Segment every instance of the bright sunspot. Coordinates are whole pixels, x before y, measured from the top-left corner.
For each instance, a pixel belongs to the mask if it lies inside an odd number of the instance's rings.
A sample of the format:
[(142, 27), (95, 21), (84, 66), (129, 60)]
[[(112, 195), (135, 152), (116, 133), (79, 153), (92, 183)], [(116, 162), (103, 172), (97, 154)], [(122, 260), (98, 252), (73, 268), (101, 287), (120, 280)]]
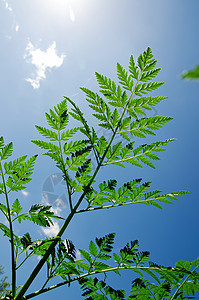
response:
[(75, 14), (73, 6), (73, 1), (63, 0), (50, 0), (42, 2), (41, 1), (41, 6), (47, 13), (46, 17), (52, 16), (50, 15), (56, 16), (59, 18), (65, 18), (69, 17), (72, 22), (76, 21), (75, 20)]

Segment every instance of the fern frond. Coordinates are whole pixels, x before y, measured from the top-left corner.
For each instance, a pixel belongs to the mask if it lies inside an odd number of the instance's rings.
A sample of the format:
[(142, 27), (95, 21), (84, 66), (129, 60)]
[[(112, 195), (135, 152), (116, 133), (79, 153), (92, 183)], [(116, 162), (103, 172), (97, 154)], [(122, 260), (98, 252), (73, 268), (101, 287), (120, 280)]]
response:
[(1, 149), (0, 154), (0, 160), (5, 160), (12, 155), (13, 149), (13, 144), (11, 141), (10, 143), (6, 145)]
[(75, 135), (78, 131), (82, 129), (82, 127), (77, 127), (75, 128), (69, 129), (65, 131), (64, 130), (61, 134), (61, 141), (65, 141), (70, 140), (68, 139), (74, 136), (72, 135)]
[(161, 68), (156, 68), (158, 69), (150, 70), (152, 71), (143, 72), (141, 77), (140, 80), (140, 81), (145, 82), (149, 81), (150, 80), (156, 76), (160, 72)]
[(117, 65), (117, 77), (118, 75), (119, 82), (123, 87), (123, 88), (132, 92), (132, 90), (134, 83), (131, 75), (128, 75), (128, 73), (118, 62)]
[(58, 141), (59, 139), (57, 134), (55, 134), (57, 133), (46, 128), (36, 125), (35, 126), (36, 128), (41, 135), (51, 140), (52, 141)]
[(16, 159), (13, 161), (7, 162), (9, 163), (5, 162), (4, 164), (5, 174), (12, 174), (12, 171), (16, 169), (14, 168), (16, 168), (22, 165), (26, 159), (27, 157), (27, 155), (20, 157)]
[(52, 218), (57, 219), (63, 219), (63, 218), (56, 216), (53, 211), (49, 210), (51, 209), (51, 206), (46, 206), (39, 204), (34, 204), (36, 205), (32, 205), (30, 209), (28, 214), (26, 215), (26, 219), (27, 219), (37, 224), (38, 225), (45, 227), (49, 227), (54, 224), (53, 223)]
[(70, 98), (66, 97), (64, 98), (73, 106), (72, 111), (74, 112), (69, 112), (70, 115), (75, 119), (81, 122), (83, 125), (85, 129), (82, 128), (79, 130), (89, 138), (90, 141), (91, 139), (91, 131), (90, 127), (89, 127), (87, 122), (83, 115), (83, 114), (79, 108)]
[[(173, 119), (174, 118), (169, 117), (157, 116), (154, 117), (142, 118), (136, 120), (131, 123), (130, 122), (131, 120), (129, 117), (125, 119), (121, 123), (119, 131), (116, 133), (125, 137), (125, 139), (127, 135), (129, 141), (130, 140), (129, 135), (136, 136), (136, 137), (145, 138), (147, 134), (148, 135), (152, 135), (154, 136), (156, 135), (154, 131), (158, 130), (165, 124)], [(129, 123), (130, 124), (130, 128), (129, 125)]]
[(133, 55), (131, 55), (129, 65), (129, 71), (131, 74), (131, 76), (137, 80), (139, 76), (139, 71), (137, 66), (135, 66), (135, 64), (134, 60)]
[(66, 142), (64, 145), (64, 154), (71, 154), (81, 150), (83, 150), (87, 143), (83, 140), (78, 140), (73, 142), (71, 141), (67, 144)]
[(54, 144), (50, 142), (46, 142), (38, 140), (32, 140), (33, 143), (38, 146), (42, 149), (48, 150), (49, 151), (53, 153), (54, 152), (59, 153), (59, 149), (60, 151), (59, 147)]
[(149, 92), (153, 91), (157, 89), (165, 83), (163, 82), (151, 82), (142, 84), (141, 83), (136, 86), (135, 90), (135, 94), (139, 96), (141, 96), (143, 94), (147, 94)]
[(25, 162), (12, 170), (12, 172), (9, 172), (10, 175), (7, 180), (6, 183), (10, 190), (9, 189), (8, 193), (11, 191), (17, 191), (22, 190), (26, 188), (25, 184), (31, 181), (31, 180), (30, 176), (32, 175), (35, 162), (37, 155), (35, 155)]
[(3, 136), (0, 136), (0, 148), (1, 150), (4, 145), (4, 140)]
[(141, 179), (137, 179), (126, 183), (117, 190), (116, 189), (116, 185), (117, 183), (114, 179), (107, 183), (105, 181), (99, 184), (99, 191), (93, 191), (93, 192), (88, 199), (89, 203), (89, 208), (81, 211), (90, 211), (98, 209), (104, 209), (123, 205), (138, 204), (138, 203), (156, 207), (162, 209), (161, 203), (173, 204), (174, 201), (178, 200), (179, 197), (183, 195), (190, 194), (186, 191), (180, 191), (166, 194), (162, 194), (162, 192), (158, 190), (153, 191), (149, 191), (150, 186), (152, 182), (147, 182), (140, 184)]
[(50, 109), (50, 114), (46, 113), (45, 112), (46, 119), (50, 127), (56, 130), (59, 130), (58, 123), (58, 119), (55, 113), (51, 110)]
[(100, 92), (109, 100), (109, 104), (116, 107), (124, 107), (128, 100), (128, 98), (125, 91), (123, 93), (121, 87), (118, 85), (117, 87), (116, 83), (109, 78), (100, 74), (96, 72), (95, 74), (100, 88)]
[(165, 149), (161, 147), (167, 146), (166, 145), (170, 142), (176, 140), (174, 139), (169, 139), (165, 141), (156, 142), (149, 145), (145, 144), (138, 147), (133, 150), (133, 156), (130, 155), (132, 149), (128, 150), (124, 148), (122, 148), (122, 143), (120, 142), (113, 146), (113, 149), (110, 148), (106, 155), (107, 161), (105, 161), (103, 165), (115, 164), (123, 166), (123, 162), (130, 163), (139, 167), (143, 167), (140, 161), (145, 164), (153, 168), (155, 168), (153, 164), (147, 159), (149, 158), (153, 160), (159, 160), (158, 156), (150, 152), (158, 152), (165, 151)]

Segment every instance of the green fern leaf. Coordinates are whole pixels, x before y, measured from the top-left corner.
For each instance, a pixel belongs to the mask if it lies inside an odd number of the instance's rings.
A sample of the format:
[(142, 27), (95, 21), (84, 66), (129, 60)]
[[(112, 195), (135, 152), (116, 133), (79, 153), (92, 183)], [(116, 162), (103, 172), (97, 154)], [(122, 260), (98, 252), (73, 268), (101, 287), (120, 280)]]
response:
[(13, 149), (13, 144), (11, 141), (9, 144), (5, 145), (2, 149), (0, 153), (0, 160), (5, 160), (12, 155)]
[(108, 142), (104, 136), (101, 136), (99, 139), (98, 143), (95, 147), (97, 150), (100, 156), (101, 155), (104, 153), (104, 152), (108, 144)]
[(145, 115), (145, 112), (142, 110), (149, 110), (153, 109), (150, 107), (153, 106), (157, 105), (161, 101), (167, 98), (168, 97), (161, 96), (158, 96), (154, 97), (146, 97), (136, 98), (129, 101), (128, 106), (128, 113), (133, 117), (136, 119), (138, 119), (137, 115), (134, 110), (135, 108), (139, 108), (141, 110), (141, 114), (144, 115)]
[(115, 253), (113, 253), (113, 256), (117, 264), (120, 265), (121, 261), (121, 257)]
[(136, 86), (135, 93), (136, 95), (141, 96), (141, 94), (147, 94), (148, 92), (156, 90), (158, 88), (164, 84), (164, 82), (151, 82), (149, 83), (139, 84)]
[(58, 141), (59, 139), (57, 134), (56, 133), (56, 132), (50, 130), (40, 126), (36, 125), (35, 126), (36, 128), (41, 135), (51, 140), (52, 141)]
[(127, 71), (125, 71), (125, 70), (118, 62), (117, 64), (117, 74), (119, 81), (119, 82), (123, 87), (123, 88), (127, 90), (132, 91), (132, 86), (133, 88), (134, 83), (131, 77), (131, 76), (128, 75)]
[(94, 265), (95, 271), (100, 271), (105, 269), (106, 270), (107, 270), (112, 267), (110, 267), (110, 266), (102, 262), (94, 262)]
[(69, 121), (69, 119), (67, 111), (67, 102), (65, 98), (61, 103), (57, 104), (57, 106), (54, 106), (54, 112), (51, 108), (49, 111), (49, 115), (48, 113), (45, 114), (47, 121), (51, 128), (52, 128), (59, 131), (65, 129)]
[(95, 257), (98, 255), (98, 251), (96, 246), (94, 242), (92, 241), (90, 241), (89, 248), (90, 253)]
[(81, 127), (77, 127), (75, 128), (69, 129), (65, 131), (64, 130), (61, 134), (61, 140), (63, 141), (67, 141), (70, 137), (74, 137), (72, 136), (74, 135), (81, 129), (83, 128)]
[(89, 253), (87, 251), (79, 249), (79, 251), (84, 258), (84, 259), (88, 261), (91, 266), (93, 264), (93, 260)]
[(8, 213), (8, 208), (4, 205), (2, 204), (0, 204), (0, 209), (4, 214), (6, 217)]
[(119, 113), (117, 109), (115, 109), (111, 117), (111, 122), (113, 126), (114, 129), (118, 124), (118, 120), (119, 122), (120, 117)]
[(103, 260), (107, 260), (111, 259), (111, 256), (107, 254), (99, 254), (97, 257), (98, 259)]
[(137, 66), (135, 66), (135, 64), (134, 60), (133, 55), (131, 55), (129, 65), (129, 71), (131, 74), (131, 76), (137, 80), (139, 76), (139, 71)]
[(53, 153), (55, 152), (59, 153), (60, 150), (59, 147), (50, 142), (46, 142), (38, 140), (32, 140), (33, 143), (42, 149), (48, 150), (49, 151)]
[(86, 144), (85, 141), (79, 140), (73, 142), (72, 141), (67, 144), (66, 142), (64, 145), (64, 154), (68, 154), (66, 155), (73, 153), (77, 151), (83, 150), (83, 148), (84, 148)]
[(56, 129), (54, 130), (59, 130), (58, 122), (58, 118), (56, 114), (51, 110), (50, 109), (50, 114), (46, 113), (45, 112), (46, 119), (51, 128)]
[[(153, 132), (156, 130), (159, 130), (163, 125), (173, 119), (174, 118), (169, 117), (155, 116), (156, 117), (151, 117), (138, 119), (130, 124), (130, 128), (128, 130), (128, 128), (130, 122), (130, 118), (125, 118), (128, 120), (127, 121), (124, 127), (123, 124), (123, 122), (120, 127), (120, 131), (116, 134), (127, 134), (128, 136), (128, 133), (132, 135), (137, 137), (144, 138), (147, 136), (145, 135), (157, 135)], [(126, 128), (127, 130), (125, 131)]]
[(152, 161), (149, 161), (146, 157), (142, 156), (139, 156), (138, 160), (139, 160), (145, 164), (153, 168), (154, 170), (155, 168), (155, 166), (150, 162)]
[(0, 136), (0, 149), (2, 149), (4, 145), (4, 140), (3, 136)]
[(2, 230), (4, 234), (4, 236), (6, 236), (10, 238), (10, 229), (5, 225), (1, 223), (0, 224), (0, 230)]
[(57, 216), (50, 210), (51, 208), (51, 206), (47, 206), (35, 204), (36, 205), (32, 205), (29, 211), (29, 216), (27, 216), (27, 219), (34, 222), (35, 223), (40, 226), (47, 227), (49, 227), (54, 224), (53, 223), (52, 218), (57, 219), (64, 219), (62, 218)]
[(101, 253), (109, 253), (111, 252), (113, 247), (112, 244), (114, 243), (115, 233), (110, 233), (110, 234), (103, 236), (105, 237), (100, 238), (96, 238), (96, 243), (99, 248)]
[(6, 184), (10, 189), (10, 191), (17, 191), (22, 190), (26, 188), (24, 184), (25, 184), (31, 181), (30, 175), (31, 176), (33, 171), (34, 165), (37, 155), (35, 155), (28, 160), (22, 164), (17, 168), (13, 168), (15, 169), (11, 172), (10, 171), (10, 175), (8, 178), (6, 182)]
[(27, 157), (27, 155), (20, 157), (16, 159), (13, 161), (7, 162), (9, 163), (5, 162), (4, 164), (5, 174), (12, 174), (13, 172), (16, 168), (21, 166), (26, 159)]
[(140, 80), (140, 81), (145, 82), (149, 81), (150, 80), (156, 76), (160, 71), (161, 69), (159, 68), (151, 71), (145, 72), (143, 72), (141, 77)]
[[(94, 99), (95, 101), (96, 97), (96, 94), (87, 88), (83, 87), (80, 87), (80, 88), (87, 96), (88, 97), (91, 99)], [(93, 101), (94, 102), (90, 102), (94, 104), (97, 102)], [(88, 99), (85, 100), (90, 101)]]
[(16, 199), (13, 204), (12, 207), (12, 212), (13, 212), (18, 215), (21, 211), (22, 213), (22, 208), (18, 199)]

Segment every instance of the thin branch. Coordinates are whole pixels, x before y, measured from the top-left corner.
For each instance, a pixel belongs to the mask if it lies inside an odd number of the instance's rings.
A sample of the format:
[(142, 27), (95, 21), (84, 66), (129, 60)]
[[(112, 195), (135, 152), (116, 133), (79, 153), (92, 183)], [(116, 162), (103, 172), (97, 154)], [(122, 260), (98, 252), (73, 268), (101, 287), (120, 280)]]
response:
[(122, 162), (128, 162), (129, 160), (134, 159), (145, 154), (146, 153), (151, 152), (151, 148), (150, 150), (148, 150), (142, 153), (140, 153), (132, 157), (130, 157), (118, 160), (107, 162), (104, 163), (103, 166), (110, 164), (112, 164)]
[(6, 186), (5, 180), (1, 163), (0, 161), (0, 170), (3, 182), (4, 188), (5, 197), (6, 199), (6, 203), (8, 211), (8, 218), (10, 230), (11, 251), (12, 269), (12, 291), (13, 297), (15, 297), (16, 291), (16, 267), (15, 256), (14, 243), (14, 239), (12, 223), (10, 209), (8, 196)]
[(77, 210), (76, 213), (88, 212), (91, 211), (103, 209), (110, 209), (108, 208), (123, 206), (132, 204), (136, 204), (140, 203), (141, 204), (145, 204), (146, 202), (157, 201), (160, 199), (156, 198), (151, 198), (150, 200), (150, 198), (145, 200), (145, 199), (137, 201), (131, 202), (121, 203), (110, 205), (103, 206), (99, 207), (95, 207), (87, 209)]
[(59, 146), (61, 157), (62, 162), (64, 177), (65, 175), (65, 180), (68, 192), (69, 202), (70, 208), (72, 212), (73, 207), (72, 204), (71, 193), (69, 184), (67, 180), (67, 176), (68, 176), (66, 172), (64, 161), (63, 156), (61, 143), (60, 130), (58, 130), (58, 134), (59, 142), (58, 140)]
[[(33, 250), (32, 252), (28, 254), (25, 258), (16, 268), (16, 270), (20, 268), (23, 264), (23, 262), (24, 264), (26, 260), (34, 254)], [(20, 254), (19, 252), (19, 256), (22, 252), (23, 254), (23, 250)]]
[(196, 269), (199, 268), (199, 264), (198, 266), (196, 266), (193, 270), (185, 279), (179, 286), (172, 297), (171, 300), (174, 300), (176, 298), (177, 294), (179, 291), (189, 278)]
[(123, 270), (128, 269), (133, 271), (138, 269), (144, 271), (149, 269), (155, 271), (160, 269), (157, 267), (151, 267), (133, 266), (116, 266), (118, 267), (113, 267), (108, 269), (104, 269), (99, 271), (95, 271), (89, 272), (73, 278), (70, 278), (70, 280), (67, 280), (59, 283), (50, 287), (43, 289), (39, 290), (28, 295), (23, 297), (24, 300), (32, 298), (36, 296), (44, 293), (54, 289), (70, 283), (86, 277), (102, 273), (105, 273), (117, 270)]
[[(56, 239), (58, 241), (61, 239), (59, 238), (54, 238), (50, 239), (46, 241), (45, 240), (43, 241), (34, 248), (34, 249), (35, 250), (30, 252), (25, 258), (16, 268), (16, 270), (20, 268), (23, 263), (25, 263), (26, 260), (30, 257), (36, 254), (34, 251), (36, 251), (37, 247), (38, 248), (44, 244), (50, 241), (54, 241)], [(22, 250), (18, 255), (22, 254), (25, 250)]]

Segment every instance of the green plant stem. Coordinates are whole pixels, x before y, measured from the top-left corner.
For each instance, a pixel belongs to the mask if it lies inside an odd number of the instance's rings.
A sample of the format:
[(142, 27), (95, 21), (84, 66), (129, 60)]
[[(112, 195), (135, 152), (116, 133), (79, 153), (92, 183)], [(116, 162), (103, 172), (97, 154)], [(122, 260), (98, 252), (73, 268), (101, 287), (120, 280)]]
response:
[[(57, 241), (54, 241), (49, 247), (48, 249), (31, 274), (26, 282), (22, 288), (14, 299), (17, 300), (21, 300), (23, 296), (35, 278), (45, 263), (47, 259), (52, 252), (57, 243)], [(57, 233), (57, 237), (61, 237), (69, 224), (71, 220), (76, 212), (77, 209), (81, 203), (86, 193), (86, 191), (84, 191), (84, 192), (81, 196), (69, 215), (62, 226), (58, 234)], [(94, 173), (88, 185), (88, 187), (90, 186), (98, 172), (101, 165), (102, 164), (99, 164)]]
[(112, 205), (108, 205), (99, 207), (95, 207), (87, 209), (77, 210), (76, 213), (80, 213), (92, 211), (97, 210), (103, 209), (107, 209), (115, 207), (123, 206), (133, 204), (146, 204), (148, 202), (150, 203), (152, 201), (160, 201), (161, 197), (157, 198), (145, 199), (142, 200), (130, 202), (114, 204)]
[[(48, 249), (31, 274), (28, 279), (23, 286), (17, 295), (15, 299), (16, 300), (21, 300), (27, 290), (41, 269), (45, 263), (47, 259), (53, 250), (57, 243), (57, 241), (54, 241), (49, 247)], [(70, 222), (76, 212), (76, 211), (83, 200), (84, 197), (86, 193), (86, 191), (84, 191), (75, 206), (70, 213), (62, 226), (57, 236), (61, 238), (62, 235), (66, 229)], [(102, 161), (101, 163), (99, 163), (87, 187), (90, 187), (99, 170), (101, 166)], [(112, 138), (109, 143), (109, 147), (107, 147), (106, 151), (105, 151), (102, 159), (104, 159), (109, 148), (114, 138), (114, 136), (113, 134)]]
[(7, 208), (8, 210), (8, 219), (10, 230), (10, 236), (11, 248), (11, 252), (12, 270), (12, 291), (13, 297), (15, 297), (16, 291), (16, 267), (15, 256), (14, 243), (14, 239), (12, 223), (10, 209), (8, 196), (6, 186), (5, 180), (1, 163), (0, 161), (0, 170), (3, 182), (5, 195)]
[(27, 300), (25, 299), (30, 299), (36, 296), (44, 293), (54, 289), (70, 283), (78, 280), (82, 278), (94, 275), (99, 274), (105, 273), (117, 270), (123, 270), (128, 269), (133, 271), (138, 269), (141, 270), (145, 271), (146, 270), (151, 270), (155, 271), (160, 269), (156, 267), (151, 267), (133, 266), (116, 266), (118, 267), (113, 267), (108, 269), (104, 269), (99, 271), (94, 271), (86, 273), (81, 275), (59, 283), (50, 287), (43, 289), (43, 290), (41, 289), (28, 295), (23, 297), (22, 299)]
[(130, 157), (118, 160), (107, 162), (106, 162), (102, 165), (106, 166), (105, 165), (117, 163), (122, 162), (128, 162), (128, 160), (134, 159), (140, 157), (138, 156), (143, 156), (141, 155), (148, 153), (149, 151), (150, 153), (152, 149), (151, 149), (149, 150), (148, 150), (142, 153), (140, 153), (132, 157)]
[(41, 289), (41, 290), (44, 289), (49, 280), (53, 278), (53, 275), (57, 269), (59, 267), (66, 257), (65, 255), (62, 259), (57, 265), (54, 269), (55, 270), (51, 270), (50, 273), (50, 274), (43, 285)]
[[(58, 241), (54, 241), (49, 247), (48, 249), (31, 274), (21, 289), (14, 299), (17, 300), (21, 300), (29, 287), (32, 283), (39, 272), (52, 252)], [(128, 105), (132, 98), (137, 85), (141, 77), (142, 73), (142, 71), (132, 92), (126, 105), (119, 120), (114, 132), (102, 157), (87, 186), (87, 188), (89, 188), (98, 173), (99, 170), (102, 165), (108, 151), (112, 143), (125, 113), (127, 108), (128, 108)], [(86, 194), (86, 188), (85, 190), (82, 194), (74, 207), (71, 211), (61, 228), (58, 234), (57, 233), (57, 237), (61, 237), (75, 214), (78, 208), (82, 202)], [(71, 102), (73, 106), (75, 105)]]
[(17, 215), (14, 219), (13, 217), (12, 223), (19, 218), (23, 217), (21, 216), (25, 216), (29, 213), (24, 213)]
[[(23, 262), (24, 264), (26, 260), (34, 254), (33, 250), (32, 252), (28, 254), (25, 258), (16, 268), (16, 270), (20, 268), (23, 264)], [(19, 253), (20, 254), (23, 252)]]
[[(16, 268), (16, 270), (20, 268), (23, 263), (25, 263), (26, 260), (30, 257), (36, 254), (34, 253), (36, 252), (33, 252), (42, 245), (46, 243), (46, 242), (53, 241), (55, 240), (53, 239), (56, 239), (58, 241), (61, 239), (59, 238), (53, 238), (47, 241), (41, 242), (42, 243), (38, 245), (34, 250), (34, 251), (31, 251), (25, 258)], [(24, 251), (23, 249), (18, 255), (22, 254)]]
[(44, 283), (41, 289), (42, 290), (43, 290), (48, 282), (51, 278), (49, 276)]
[[(68, 176), (66, 172), (66, 169), (65, 168), (63, 156), (61, 143), (60, 130), (58, 130), (59, 146), (61, 156), (63, 171), (65, 178), (69, 177)], [(69, 205), (72, 212), (73, 207), (72, 204), (71, 193), (69, 184), (67, 180), (66, 181), (65, 179), (67, 188), (69, 200)]]
[(191, 273), (193, 273), (198, 267), (199, 269), (199, 265), (197, 266), (193, 269), (193, 270), (185, 279), (179, 286), (175, 292), (171, 299), (172, 300), (176, 299), (177, 294), (182, 287), (184, 285), (191, 275)]

